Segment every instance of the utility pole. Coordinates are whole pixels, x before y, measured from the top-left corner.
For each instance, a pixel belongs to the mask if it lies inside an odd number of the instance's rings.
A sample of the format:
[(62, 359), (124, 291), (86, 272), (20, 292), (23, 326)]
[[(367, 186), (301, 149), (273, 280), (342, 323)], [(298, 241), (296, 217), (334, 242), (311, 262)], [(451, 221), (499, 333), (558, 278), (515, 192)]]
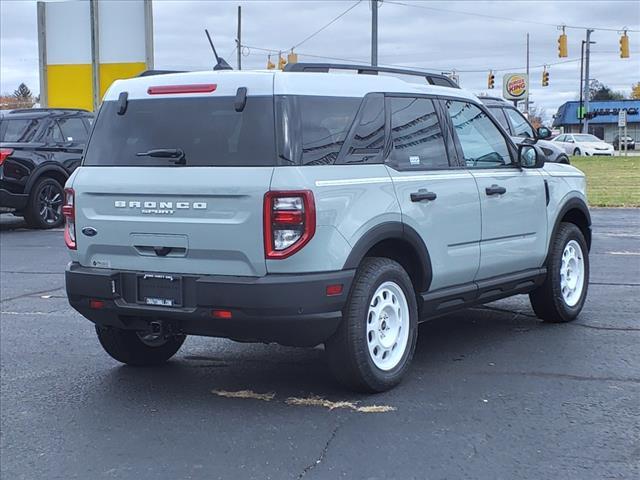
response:
[(525, 100), (525, 113), (529, 119), (529, 99), (530, 87), (531, 83), (529, 75), (529, 60), (530, 56), (529, 45), (529, 34), (527, 31), (526, 38), (526, 68), (527, 84), (528, 82), (527, 89), (527, 96)]
[(378, 0), (371, 0), (372, 16), (371, 46), (371, 66), (378, 66)]
[[(590, 93), (589, 88), (589, 82), (590, 48), (591, 41), (590, 40), (590, 36), (593, 31), (592, 29), (586, 29), (585, 54), (585, 67), (584, 90), (584, 107), (585, 115), (588, 115), (589, 111), (589, 97)], [(583, 127), (583, 133), (588, 133), (589, 118), (585, 116)]]
[(581, 43), (581, 55), (580, 74), (580, 78), (579, 82), (580, 86), (579, 107), (579, 123), (580, 131), (582, 131), (583, 123), (583, 106), (584, 90), (583, 86), (584, 86), (583, 82), (584, 68), (584, 51), (585, 43), (584, 39)]
[(237, 37), (236, 41), (237, 45), (237, 66), (238, 70), (241, 70), (242, 45), (241, 40), (241, 6), (238, 6), (237, 11)]
[(90, 10), (90, 36), (92, 71), (92, 89), (93, 93), (92, 98), (93, 102), (93, 111), (97, 113), (100, 103), (101, 98), (100, 91), (100, 72), (99, 68), (100, 64), (100, 57), (99, 53), (100, 49), (99, 40), (99, 7), (98, 0), (90, 0), (89, 6)]

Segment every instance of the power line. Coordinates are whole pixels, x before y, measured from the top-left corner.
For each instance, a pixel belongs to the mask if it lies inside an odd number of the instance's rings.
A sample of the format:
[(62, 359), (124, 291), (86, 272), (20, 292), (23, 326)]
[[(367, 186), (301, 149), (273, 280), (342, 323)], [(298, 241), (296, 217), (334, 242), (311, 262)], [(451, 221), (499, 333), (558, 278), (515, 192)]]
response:
[(492, 19), (522, 23), (539, 25), (555, 27), (562, 26), (569, 29), (587, 29), (603, 31), (610, 31), (619, 32), (625, 30), (628, 32), (633, 32), (638, 33), (640, 30), (633, 30), (621, 28), (599, 27), (593, 27), (570, 25), (562, 25), (532, 20), (528, 20), (506, 17), (490, 15), (481, 13), (447, 9), (422, 5), (403, 3), (405, 2), (391, 0), (387, 0), (386, 3), (396, 5), (435, 11), (480, 17)]
[(318, 34), (334, 23), (339, 19), (345, 15), (359, 4), (360, 4), (362, 0), (357, 0), (356, 2), (329, 22), (313, 33), (306, 37), (301, 41), (291, 47), (292, 50), (298, 47)]

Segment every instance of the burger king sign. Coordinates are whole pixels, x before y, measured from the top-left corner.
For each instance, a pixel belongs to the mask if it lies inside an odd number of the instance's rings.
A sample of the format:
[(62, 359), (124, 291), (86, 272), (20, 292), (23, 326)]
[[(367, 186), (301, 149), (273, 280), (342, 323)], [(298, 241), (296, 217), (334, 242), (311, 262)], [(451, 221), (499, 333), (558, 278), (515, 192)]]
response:
[(504, 74), (503, 81), (503, 98), (510, 100), (525, 100), (528, 96), (528, 78), (527, 74), (515, 73)]

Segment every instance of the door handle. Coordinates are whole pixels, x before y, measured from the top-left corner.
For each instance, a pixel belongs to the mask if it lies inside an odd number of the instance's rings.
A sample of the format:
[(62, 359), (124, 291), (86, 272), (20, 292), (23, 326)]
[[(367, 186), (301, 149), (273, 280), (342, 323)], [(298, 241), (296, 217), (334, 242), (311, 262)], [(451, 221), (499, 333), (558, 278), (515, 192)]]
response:
[(425, 189), (421, 189), (417, 192), (410, 193), (410, 197), (412, 202), (431, 201), (435, 200), (437, 198), (437, 194), (433, 192), (429, 192), (429, 191)]
[(487, 195), (491, 196), (492, 195), (501, 195), (506, 193), (506, 188), (495, 184), (491, 186), (486, 188), (485, 190)]

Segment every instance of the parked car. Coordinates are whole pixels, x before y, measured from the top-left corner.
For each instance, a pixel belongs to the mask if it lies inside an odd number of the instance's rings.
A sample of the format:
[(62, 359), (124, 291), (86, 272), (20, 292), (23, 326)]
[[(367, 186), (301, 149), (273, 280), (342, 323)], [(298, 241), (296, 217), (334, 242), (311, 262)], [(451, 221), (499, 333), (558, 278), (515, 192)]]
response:
[(595, 136), (590, 134), (562, 134), (551, 140), (555, 143), (568, 154), (575, 156), (614, 156), (614, 149), (613, 145), (607, 143)]
[(625, 137), (626, 139), (626, 150), (635, 150), (635, 141), (633, 137), (627, 136), (626, 137), (622, 136), (616, 135), (612, 143), (615, 150), (622, 150), (625, 146)]
[(94, 116), (88, 111), (72, 109), (38, 109), (13, 110), (0, 116), (0, 213), (10, 212), (18, 216), (23, 216), (30, 227), (37, 228), (50, 228), (59, 227), (65, 222), (61, 212), (64, 196), (63, 185), (80, 162)]
[(552, 134), (550, 129), (543, 126), (541, 130), (535, 128), (521, 112), (511, 104), (502, 98), (483, 96), (480, 99), (488, 108), (491, 113), (512, 138), (515, 143), (519, 144), (528, 139), (537, 140), (536, 144), (541, 148), (546, 157), (546, 161), (566, 164), (570, 163), (569, 158), (565, 151), (550, 141), (549, 140)]
[(106, 93), (82, 164), (66, 182), (65, 241), (72, 259), (66, 270), (66, 289), (70, 305), (95, 324), (100, 345), (116, 360), (131, 365), (163, 364), (179, 350), (188, 334), (302, 346), (325, 345), (329, 365), (336, 378), (354, 390), (383, 391), (395, 386), (407, 372), (416, 347), (418, 322), (516, 294), (529, 294), (535, 313), (546, 322), (570, 322), (579, 314), (587, 296), (591, 234), (583, 173), (570, 165), (548, 163), (537, 145), (515, 144), (475, 95), (461, 89), (408, 82), (389, 75), (349, 75), (319, 72), (316, 65), (299, 63), (280, 71), (208, 71), (117, 80)]

